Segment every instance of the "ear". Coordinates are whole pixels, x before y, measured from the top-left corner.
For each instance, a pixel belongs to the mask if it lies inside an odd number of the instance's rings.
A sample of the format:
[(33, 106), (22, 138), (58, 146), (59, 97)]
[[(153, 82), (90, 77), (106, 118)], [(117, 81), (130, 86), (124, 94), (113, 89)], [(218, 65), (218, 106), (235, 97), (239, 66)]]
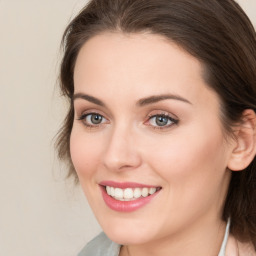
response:
[(255, 112), (251, 109), (248, 109), (243, 112), (241, 119), (241, 122), (235, 128), (234, 135), (235, 133), (235, 145), (231, 154), (231, 156), (228, 163), (228, 168), (233, 171), (239, 171), (243, 170), (248, 167), (248, 166), (253, 160), (256, 154), (256, 116)]

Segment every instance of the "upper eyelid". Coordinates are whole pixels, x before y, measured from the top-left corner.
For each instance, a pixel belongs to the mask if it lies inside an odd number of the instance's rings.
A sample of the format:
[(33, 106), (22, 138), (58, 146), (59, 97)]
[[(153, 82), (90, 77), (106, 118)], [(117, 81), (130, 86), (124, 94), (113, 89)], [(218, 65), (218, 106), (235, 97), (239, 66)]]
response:
[(154, 115), (149, 115), (148, 117), (149, 119), (154, 117), (158, 117), (157, 116), (169, 118), (174, 120), (178, 120), (178, 118), (171, 116), (173, 115), (167, 114), (152, 114)]
[[(109, 117), (109, 119), (115, 119), (113, 114), (109, 108), (105, 104), (97, 104), (96, 102), (84, 99), (82, 101), (82, 98), (78, 96), (78, 97), (74, 99), (78, 99), (76, 100), (73, 99), (73, 104), (74, 110), (81, 113), (82, 111), (78, 110), (81, 109), (88, 109), (88, 112), (92, 110), (98, 112), (105, 117)], [(137, 110), (140, 112), (142, 111), (153, 112), (161, 112), (161, 114), (167, 114), (176, 119), (177, 118), (178, 120), (178, 117), (174, 114), (168, 110), (169, 106), (161, 105), (166, 101), (177, 101), (189, 103), (191, 104), (192, 103), (181, 100), (177, 100), (173, 99), (176, 97), (170, 97), (165, 95), (161, 95), (155, 97), (159, 100), (155, 101), (154, 100), (149, 104), (146, 103), (145, 105), (143, 104), (138, 108), (141, 108)]]
[(78, 120), (82, 120), (86, 118), (87, 116), (95, 114), (99, 114), (97, 113), (91, 112), (93, 113), (82, 113), (82, 114), (78, 116)]
[(98, 114), (102, 116), (106, 119), (109, 119), (106, 116), (108, 115), (106, 114), (102, 111), (97, 109), (85, 109), (81, 108), (81, 111), (78, 107), (76, 110), (75, 108), (75, 115), (79, 116), (91, 114)]
[(166, 117), (167, 118), (176, 124), (180, 121), (178, 118), (175, 118), (168, 114), (156, 114), (149, 116), (146, 122), (147, 122), (152, 118), (154, 118), (158, 116)]
[(76, 101), (78, 102), (73, 104), (74, 112), (74, 116), (80, 116), (85, 113), (96, 113), (101, 115), (107, 119), (112, 119), (113, 117), (109, 110), (104, 108), (104, 107), (92, 105), (90, 104), (91, 105), (86, 104), (86, 106), (84, 103), (82, 104), (79, 103), (79, 101)]
[(146, 116), (150, 117), (157, 116), (162, 116), (160, 115), (165, 116), (169, 116), (171, 118), (179, 120), (178, 116), (169, 111), (163, 110), (152, 110), (154, 111), (150, 111), (150, 113)]

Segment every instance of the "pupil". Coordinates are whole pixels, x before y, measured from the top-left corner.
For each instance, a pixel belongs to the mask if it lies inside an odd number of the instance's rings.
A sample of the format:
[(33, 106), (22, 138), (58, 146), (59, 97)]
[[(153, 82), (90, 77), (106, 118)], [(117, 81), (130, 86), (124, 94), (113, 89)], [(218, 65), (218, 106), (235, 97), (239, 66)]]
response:
[(100, 115), (96, 114), (92, 114), (91, 118), (91, 122), (94, 124), (98, 124), (101, 123), (102, 119), (102, 117)]
[(156, 122), (158, 126), (163, 126), (167, 124), (168, 123), (168, 119), (165, 117), (159, 116), (161, 117), (157, 117)]

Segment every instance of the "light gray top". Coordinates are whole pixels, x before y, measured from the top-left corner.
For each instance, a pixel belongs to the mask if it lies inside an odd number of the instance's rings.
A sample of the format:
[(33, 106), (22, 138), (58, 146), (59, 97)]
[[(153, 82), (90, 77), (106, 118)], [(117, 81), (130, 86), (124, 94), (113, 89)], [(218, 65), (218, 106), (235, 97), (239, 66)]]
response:
[(120, 251), (121, 245), (112, 242), (103, 232), (101, 233), (88, 243), (78, 255), (79, 256), (118, 256)]
[[(120, 251), (121, 245), (117, 244), (112, 241), (102, 232), (96, 237), (88, 243), (78, 255), (79, 256), (118, 256)], [(228, 220), (226, 227), (225, 235), (222, 243), (220, 251), (218, 255), (219, 256), (225, 256), (225, 254), (226, 246), (229, 234), (230, 220)]]

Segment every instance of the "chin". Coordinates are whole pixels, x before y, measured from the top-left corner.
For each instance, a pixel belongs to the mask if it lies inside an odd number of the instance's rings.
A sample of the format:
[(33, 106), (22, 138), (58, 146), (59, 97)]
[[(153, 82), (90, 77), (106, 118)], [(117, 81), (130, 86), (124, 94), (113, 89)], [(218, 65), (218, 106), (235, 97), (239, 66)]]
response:
[(105, 232), (108, 237), (113, 241), (118, 244), (125, 245), (129, 245), (144, 244), (151, 240), (151, 237), (147, 236), (149, 235), (142, 232), (135, 231), (131, 232), (127, 232), (124, 230), (116, 230), (113, 232), (114, 231), (109, 231)]
[(109, 225), (109, 223), (104, 223), (102, 226), (103, 230), (108, 237), (113, 241), (118, 244), (125, 245), (130, 245), (143, 244), (153, 239), (153, 233), (151, 228), (147, 228), (146, 229), (147, 225), (142, 223), (140, 225), (136, 225), (136, 221), (134, 221), (131, 225), (128, 220), (127, 224), (124, 224), (125, 220), (123, 220), (122, 223), (116, 223), (112, 225)]

